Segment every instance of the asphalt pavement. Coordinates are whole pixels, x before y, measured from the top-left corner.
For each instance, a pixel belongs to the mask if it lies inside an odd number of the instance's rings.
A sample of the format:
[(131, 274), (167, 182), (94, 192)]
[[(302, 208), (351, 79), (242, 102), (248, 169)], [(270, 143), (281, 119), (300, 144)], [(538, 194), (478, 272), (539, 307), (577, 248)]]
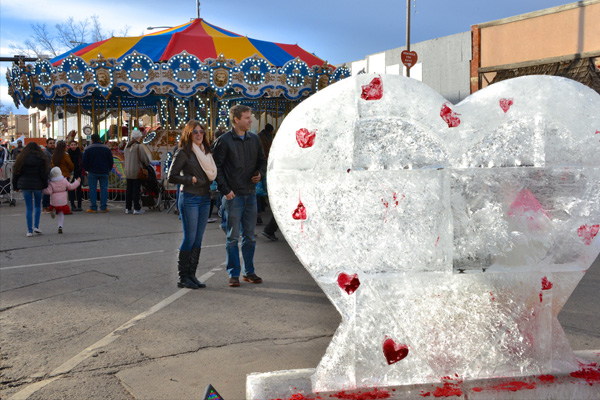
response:
[[(176, 252), (182, 237), (180, 220), (172, 213), (149, 211), (143, 215), (125, 215), (123, 203), (111, 202), (107, 214), (76, 213), (65, 217), (64, 234), (58, 234), (56, 220), (42, 214), (41, 235), (26, 238), (25, 209), (23, 201), (17, 201), (17, 207), (0, 204), (0, 399), (200, 399), (209, 383), (227, 400), (245, 398), (246, 375), (251, 373), (316, 367), (340, 321), (340, 316), (279, 234), (280, 242), (271, 242), (261, 236), (257, 226), (256, 273), (264, 279), (264, 284), (243, 283), (240, 288), (228, 288), (225, 267), (225, 237), (217, 222), (208, 225), (204, 239), (198, 275), (207, 285), (207, 289), (191, 290), (177, 288)], [(558, 316), (575, 350), (600, 350), (600, 259), (597, 259)]]

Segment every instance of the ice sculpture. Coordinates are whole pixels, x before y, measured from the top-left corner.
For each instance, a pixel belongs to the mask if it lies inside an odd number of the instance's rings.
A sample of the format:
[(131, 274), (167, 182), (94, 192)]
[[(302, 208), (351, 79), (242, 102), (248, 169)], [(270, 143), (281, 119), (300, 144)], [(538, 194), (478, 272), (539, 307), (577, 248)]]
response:
[(318, 392), (438, 382), (447, 375), (466, 380), (574, 371), (579, 367), (556, 316), (600, 250), (600, 96), (591, 89), (568, 79), (543, 76), (523, 77), (491, 85), (454, 106), (421, 82), (397, 76), (358, 75), (329, 87), (297, 106), (277, 132), (269, 160), (268, 183), (271, 205), (280, 228), (297, 255), (344, 318), (312, 379), (313, 390)]

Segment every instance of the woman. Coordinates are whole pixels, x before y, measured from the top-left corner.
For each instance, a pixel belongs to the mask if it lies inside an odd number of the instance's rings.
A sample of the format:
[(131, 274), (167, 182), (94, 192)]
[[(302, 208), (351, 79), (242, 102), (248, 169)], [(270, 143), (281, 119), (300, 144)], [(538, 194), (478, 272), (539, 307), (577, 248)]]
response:
[[(13, 179), (12, 181), (14, 190), (21, 190), (26, 204), (26, 218), (28, 231), (26, 237), (32, 237), (34, 232), (41, 235), (42, 231), (39, 228), (41, 210), (42, 190), (48, 186), (48, 181), (50, 166), (47, 158), (38, 144), (32, 141), (23, 149), (17, 158), (13, 167)], [(35, 208), (35, 220), (32, 215)]]
[[(76, 141), (72, 140), (69, 145), (67, 152), (74, 166), (73, 173), (73, 178), (69, 181), (73, 184), (78, 178), (82, 178), (82, 153)], [(70, 190), (68, 193), (72, 211), (82, 211), (82, 202), (83, 196), (81, 186), (80, 184), (75, 190)], [(75, 199), (77, 199), (77, 207), (75, 204)]]
[(140, 191), (141, 183), (137, 176), (140, 168), (145, 168), (151, 164), (145, 149), (141, 142), (141, 132), (136, 129), (131, 132), (131, 139), (124, 150), (125, 162), (124, 170), (127, 184), (126, 189), (126, 208), (125, 213), (135, 215), (142, 214), (146, 211), (141, 209), (140, 200)]
[(178, 263), (179, 277), (178, 286), (192, 289), (203, 288), (207, 285), (200, 282), (195, 276), (201, 250), (202, 239), (209, 215), (210, 201), (210, 184), (216, 177), (217, 172), (205, 131), (206, 127), (196, 120), (190, 120), (184, 129), (179, 142), (179, 146), (169, 171), (168, 182), (181, 185), (181, 191), (179, 195), (178, 206), (183, 227), (183, 240), (179, 249), (179, 259)]
[[(64, 178), (69, 179), (74, 169), (74, 165), (67, 151), (67, 146), (65, 141), (61, 140), (56, 143), (56, 147), (52, 155), (51, 160), (51, 167), (59, 167)], [(69, 215), (73, 213), (71, 211), (68, 207), (65, 210), (65, 215)], [(52, 213), (52, 217), (53, 219), (56, 213)]]

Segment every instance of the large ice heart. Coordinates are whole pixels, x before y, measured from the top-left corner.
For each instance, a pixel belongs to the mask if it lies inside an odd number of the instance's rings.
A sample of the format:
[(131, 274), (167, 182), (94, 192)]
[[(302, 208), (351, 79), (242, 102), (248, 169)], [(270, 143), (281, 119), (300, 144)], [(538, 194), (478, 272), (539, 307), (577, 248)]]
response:
[[(313, 378), (314, 391), (340, 390), (361, 387), (439, 382), (440, 377), (457, 374), (461, 380), (574, 370), (578, 366), (556, 316), (600, 249), (600, 96), (580, 83), (561, 78), (536, 76), (518, 78), (489, 86), (454, 106), (419, 81), (396, 76), (359, 75), (331, 86), (298, 105), (282, 124), (273, 144), (268, 167), (269, 198), (280, 228), (299, 258), (341, 313), (343, 320)], [(384, 348), (386, 341), (407, 351), (390, 363)], [(356, 274), (357, 278), (352, 290), (338, 282)]]

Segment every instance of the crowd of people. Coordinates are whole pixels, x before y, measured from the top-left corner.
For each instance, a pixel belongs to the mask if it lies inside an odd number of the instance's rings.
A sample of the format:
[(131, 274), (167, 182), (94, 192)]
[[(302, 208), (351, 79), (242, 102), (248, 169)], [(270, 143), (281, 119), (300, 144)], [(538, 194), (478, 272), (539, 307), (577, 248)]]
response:
[[(215, 221), (210, 217), (215, 201), (222, 219), (221, 225), (226, 235), (226, 263), (229, 287), (240, 287), (240, 280), (255, 284), (262, 283), (262, 279), (255, 273), (254, 258), (256, 241), (254, 232), (257, 224), (262, 224), (260, 212), (266, 207), (266, 173), (267, 159), (273, 139), (274, 129), (269, 123), (258, 135), (250, 132), (252, 121), (251, 108), (236, 104), (230, 111), (231, 131), (219, 133), (212, 144), (208, 141), (205, 125), (195, 120), (190, 120), (183, 130), (166, 180), (177, 185), (177, 205), (183, 230), (183, 239), (179, 247), (177, 285), (183, 288), (196, 289), (206, 287), (196, 277), (202, 246), (202, 239), (208, 222)], [(86, 175), (90, 193), (96, 193), (100, 185), (100, 206), (96, 195), (91, 195), (88, 213), (108, 213), (108, 180), (114, 163), (111, 149), (102, 143), (98, 134), (93, 134), (89, 145), (83, 151), (75, 140), (57, 141), (49, 137), (44, 150), (34, 141), (23, 147), (20, 142), (12, 153), (14, 160), (12, 184), (13, 190), (22, 192), (26, 207), (27, 237), (41, 233), (40, 220), (42, 212), (50, 213), (52, 218), (58, 217), (58, 234), (63, 233), (65, 215), (82, 210), (82, 180)], [(149, 156), (141, 143), (142, 136), (140, 131), (134, 129), (124, 150), (124, 171), (127, 181), (125, 214), (144, 214), (140, 201), (140, 188), (150, 164)], [(268, 239), (277, 242), (277, 225), (273, 216), (261, 233)], [(239, 257), (240, 237), (243, 266)], [(210, 196), (217, 188), (218, 196)]]

